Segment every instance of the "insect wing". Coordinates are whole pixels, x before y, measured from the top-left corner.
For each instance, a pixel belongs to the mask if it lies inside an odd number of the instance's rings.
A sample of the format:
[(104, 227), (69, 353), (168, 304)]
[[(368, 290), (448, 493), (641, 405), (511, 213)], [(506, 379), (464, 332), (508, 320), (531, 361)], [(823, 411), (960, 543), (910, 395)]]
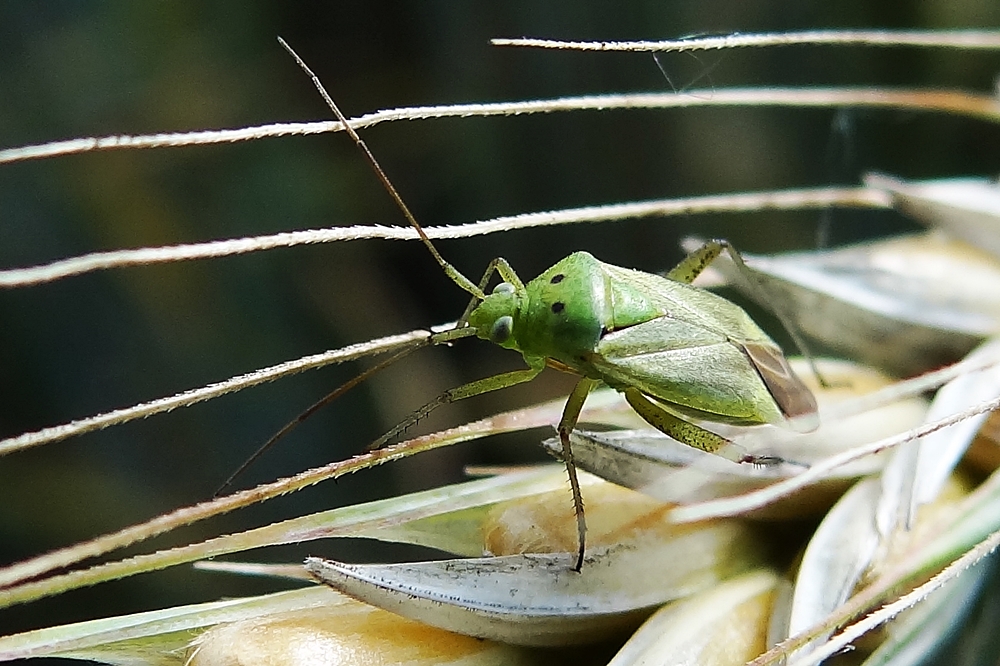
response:
[(691, 323), (665, 316), (648, 322), (607, 334), (596, 347), (592, 365), (606, 383), (616, 388), (634, 387), (686, 415), (715, 421), (742, 424), (782, 423), (784, 417), (760, 375), (740, 346), (713, 332)]
[(633, 386), (687, 415), (712, 420), (745, 424), (787, 424), (797, 431), (808, 432), (818, 426), (817, 408), (814, 396), (791, 369), (781, 350), (753, 321), (742, 308), (713, 293), (653, 274), (601, 264), (610, 280), (627, 284), (640, 290), (666, 314), (661, 317), (605, 335), (597, 346), (593, 365), (609, 384), (615, 386)]
[(818, 407), (815, 397), (794, 372), (780, 349), (773, 345), (765, 345), (758, 342), (743, 343), (743, 348), (787, 420), (789, 425), (798, 432), (811, 432), (819, 426)]
[[(742, 308), (712, 292), (657, 275), (602, 263), (602, 268), (612, 284), (612, 291), (627, 290), (642, 292), (648, 308), (654, 307), (659, 311), (672, 317), (695, 325), (729, 339), (744, 341), (759, 341), (775, 345)], [(614, 308), (628, 307), (628, 303), (614, 302)], [(622, 318), (622, 314), (616, 312), (616, 319)]]

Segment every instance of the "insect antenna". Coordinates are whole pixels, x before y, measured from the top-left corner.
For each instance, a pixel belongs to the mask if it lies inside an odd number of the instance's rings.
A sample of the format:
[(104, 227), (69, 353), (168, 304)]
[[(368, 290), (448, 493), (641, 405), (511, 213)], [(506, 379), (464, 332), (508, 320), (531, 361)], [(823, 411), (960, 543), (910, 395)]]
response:
[[(215, 492), (213, 497), (217, 497), (267, 451), (317, 411), (380, 371), (418, 349), (430, 345), (447, 344), (455, 340), (475, 334), (474, 330), (467, 327), (463, 316), (457, 327), (431, 333), (426, 339), (404, 349), (357, 375), (329, 393), (295, 417), (258, 448)], [(415, 230), (422, 241), (445, 272), (455, 283), (473, 296), (473, 303), (484, 298), (483, 286), (476, 286), (442, 257), (413, 215), (370, 150), (351, 125), (317, 77), (286, 41), (278, 36), (278, 41), (310, 78), (326, 103), (333, 111), (339, 122), (361, 151), (392, 198)], [(397, 427), (391, 433), (396, 434), (406, 428)], [(407, 427), (413, 423), (409, 420), (404, 422)]]
[(418, 349), (434, 343), (436, 337), (432, 335), (425, 340), (408, 347), (360, 373), (330, 392), (298, 415), (279, 430), (263, 444), (233, 472), (215, 492), (213, 498), (218, 497), (255, 462), (267, 451), (317, 411), (340, 397), (375, 374)]
[(422, 228), (366, 144), (354, 129), (327, 91), (317, 76), (291, 47), (286, 41), (278, 36), (278, 41), (295, 60), (302, 70), (308, 75), (322, 97), (342, 125), (344, 129), (364, 155), (383, 185), (434, 258), (449, 277), (461, 288), (480, 300), (485, 297), (481, 288), (467, 278), (443, 258)]

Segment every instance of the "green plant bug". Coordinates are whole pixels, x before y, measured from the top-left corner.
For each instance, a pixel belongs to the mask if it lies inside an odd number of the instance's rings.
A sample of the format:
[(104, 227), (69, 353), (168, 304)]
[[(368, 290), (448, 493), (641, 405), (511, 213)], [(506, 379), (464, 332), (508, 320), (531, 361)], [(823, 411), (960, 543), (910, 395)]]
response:
[[(530, 381), (548, 366), (582, 376), (568, 399), (557, 428), (573, 495), (580, 544), (575, 569), (581, 570), (585, 553), (585, 515), (569, 438), (589, 393), (602, 383), (621, 392), (635, 411), (654, 428), (685, 444), (742, 463), (760, 464), (774, 460), (749, 454), (725, 438), (685, 419), (742, 425), (781, 424), (806, 433), (819, 426), (816, 399), (790, 367), (780, 347), (763, 332), (742, 308), (716, 294), (689, 284), (725, 249), (744, 270), (739, 254), (727, 241), (709, 240), (664, 276), (604, 264), (586, 252), (574, 252), (525, 285), (505, 259), (494, 259), (477, 286), (442, 258), (365, 144), (310, 69), (284, 41), (280, 41), (307, 74), (437, 262), (454, 282), (474, 297), (453, 330), (435, 334), (430, 343), (441, 343), (474, 335), (522, 354), (528, 368), (481, 379), (444, 392), (371, 445), (372, 450), (383, 446), (440, 405)], [(487, 295), (484, 290), (495, 272), (504, 280)]]

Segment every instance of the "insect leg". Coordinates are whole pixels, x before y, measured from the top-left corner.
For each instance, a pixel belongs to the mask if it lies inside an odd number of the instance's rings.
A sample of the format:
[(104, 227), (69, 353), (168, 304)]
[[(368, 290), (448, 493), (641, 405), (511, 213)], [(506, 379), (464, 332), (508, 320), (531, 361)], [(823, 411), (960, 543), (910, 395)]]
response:
[(514, 286), (516, 291), (523, 291), (524, 285), (514, 270), (506, 260), (499, 256), (491, 262), (491, 265), (495, 264), (498, 271), (505, 282)]
[(723, 249), (723, 244), (730, 248), (731, 254), (736, 252), (726, 241), (710, 240), (704, 242), (699, 248), (690, 253), (679, 263), (667, 273), (667, 278), (688, 284), (692, 283), (697, 276), (716, 258), (720, 255)]
[(566, 466), (572, 492), (578, 531), (578, 541), (579, 545), (578, 558), (574, 569), (579, 572), (582, 567), (585, 550), (585, 540), (586, 526), (582, 496), (570, 442), (570, 434), (575, 428), (584, 403), (589, 393), (601, 382), (584, 377), (579, 381), (568, 399), (558, 426), (558, 432), (562, 448), (562, 457)]
[(647, 422), (661, 432), (684, 444), (706, 452), (715, 454), (738, 463), (770, 464), (777, 461), (772, 457), (764, 457), (752, 455), (726, 438), (684, 420), (670, 413), (649, 399), (637, 389), (629, 388), (624, 391), (625, 398), (636, 412)]
[(532, 366), (525, 370), (509, 372), (468, 383), (444, 392), (431, 401), (412, 413), (388, 432), (366, 448), (366, 452), (380, 449), (439, 406), (492, 391), (505, 388), (532, 380), (545, 368), (544, 363)]
[[(504, 282), (508, 283), (514, 286), (516, 290), (524, 290), (523, 284), (513, 269), (507, 261), (501, 257), (497, 257), (491, 261), (479, 283), (478, 287), (481, 292), (485, 293), (486, 287), (494, 272), (499, 272)], [(473, 296), (457, 323), (458, 328), (465, 325), (472, 311), (481, 300), (477, 297)]]
[(779, 320), (792, 339), (799, 351), (807, 360), (814, 375), (822, 386), (826, 388), (829, 384), (818, 370), (813, 355), (788, 314), (781, 304), (765, 298), (765, 289), (754, 274), (745, 263), (739, 251), (728, 241), (720, 239), (707, 240), (697, 249), (687, 255), (680, 263), (667, 273), (668, 278), (690, 284), (725, 249), (748, 286), (755, 301), (771, 311)]
[(806, 359), (814, 376), (823, 388), (830, 388), (829, 384), (817, 368), (814, 357), (791, 317), (781, 303), (765, 298), (765, 289), (761, 284), (755, 273), (746, 265), (741, 255), (732, 244), (724, 240), (709, 241), (727, 250), (735, 265), (751, 287), (751, 291), (757, 294), (758, 302), (768, 308), (779, 320), (794, 342), (799, 351)]

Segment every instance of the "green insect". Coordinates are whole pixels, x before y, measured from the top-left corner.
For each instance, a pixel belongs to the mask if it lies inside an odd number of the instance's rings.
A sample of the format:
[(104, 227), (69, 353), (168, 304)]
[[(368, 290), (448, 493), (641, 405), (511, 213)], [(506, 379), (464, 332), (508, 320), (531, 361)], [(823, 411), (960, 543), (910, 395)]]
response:
[[(573, 494), (580, 544), (575, 570), (580, 570), (584, 561), (586, 527), (581, 494), (569, 441), (589, 392), (602, 383), (621, 392), (634, 410), (652, 426), (684, 444), (743, 463), (767, 462), (737, 448), (729, 440), (685, 419), (744, 425), (777, 424), (807, 432), (819, 425), (815, 397), (791, 369), (782, 351), (738, 305), (689, 283), (726, 248), (739, 266), (743, 266), (738, 254), (726, 241), (708, 241), (664, 277), (603, 263), (584, 251), (573, 253), (525, 285), (505, 259), (495, 258), (477, 286), (442, 258), (364, 143), (309, 68), (289, 49), (312, 80), (428, 249), (451, 279), (474, 297), (453, 330), (433, 336), (436, 343), (474, 335), (522, 354), (528, 368), (486, 378), (449, 390), (407, 418), (369, 448), (380, 448), (439, 405), (531, 381), (547, 366), (582, 376), (567, 401), (557, 428)], [(496, 271), (503, 281), (488, 295), (483, 291)]]

